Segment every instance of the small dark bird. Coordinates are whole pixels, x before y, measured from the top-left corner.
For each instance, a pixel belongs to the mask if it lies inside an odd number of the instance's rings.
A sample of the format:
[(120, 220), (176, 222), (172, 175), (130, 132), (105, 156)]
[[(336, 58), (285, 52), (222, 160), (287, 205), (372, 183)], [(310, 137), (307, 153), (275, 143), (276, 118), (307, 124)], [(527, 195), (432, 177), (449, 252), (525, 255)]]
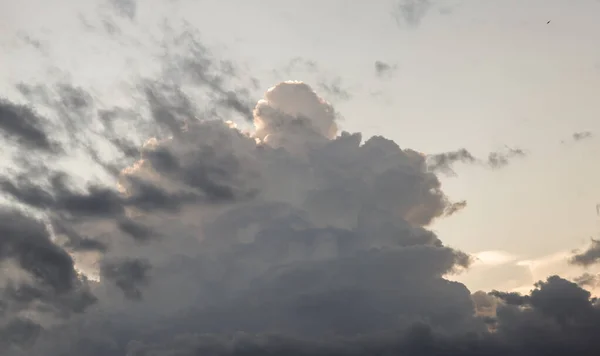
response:
[(548, 23), (546, 24), (548, 24), (552, 21), (550, 20), (546, 22)]

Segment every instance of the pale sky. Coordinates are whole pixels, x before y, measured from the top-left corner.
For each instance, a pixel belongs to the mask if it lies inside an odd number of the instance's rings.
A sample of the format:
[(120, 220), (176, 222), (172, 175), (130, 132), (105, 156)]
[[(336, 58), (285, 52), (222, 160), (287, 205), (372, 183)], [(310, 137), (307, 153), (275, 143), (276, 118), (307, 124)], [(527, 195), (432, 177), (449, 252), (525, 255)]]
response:
[[(564, 264), (570, 250), (581, 247), (600, 232), (595, 207), (600, 200), (600, 170), (597, 165), (600, 149), (600, 100), (600, 36), (600, 1), (510, 0), (433, 1), (418, 24), (411, 26), (395, 21), (396, 1), (307, 0), (303, 1), (259, 0), (150, 1), (139, 5), (135, 24), (129, 24), (124, 30), (143, 34), (154, 30), (164, 17), (176, 22), (185, 20), (200, 31), (203, 40), (229, 59), (241, 65), (260, 81), (260, 92), (285, 79), (303, 80), (332, 102), (344, 118), (341, 128), (368, 136), (381, 134), (396, 141), (400, 146), (431, 154), (464, 148), (481, 157), (506, 145), (524, 149), (529, 156), (512, 161), (507, 167), (496, 171), (474, 166), (456, 165), (457, 177), (443, 177), (444, 190), (452, 199), (468, 201), (468, 207), (454, 216), (440, 220), (433, 227), (444, 243), (473, 254), (484, 253), (481, 260), (499, 261), (493, 272), (477, 263), (467, 275), (460, 277), (471, 290), (495, 288), (523, 288), (551, 273), (581, 274), (585, 271)], [(78, 81), (87, 81), (108, 91), (127, 73), (152, 70), (152, 59), (114, 44), (100, 36), (84, 35), (78, 11), (89, 16), (99, 10), (76, 1), (0, 0), (0, 89), (9, 91), (15, 81), (47, 75), (48, 65), (68, 70)], [(318, 89), (318, 81), (336, 81), (351, 94), (350, 100), (340, 100)], [(296, 56), (317, 63), (318, 74), (300, 69), (287, 75), (282, 70)], [(16, 40), (18, 32), (40, 41), (48, 56)], [(391, 75), (381, 80), (375, 73), (375, 60), (397, 66)], [(575, 143), (573, 132), (592, 131), (594, 136)], [(525, 266), (537, 266), (532, 276), (524, 275)]]

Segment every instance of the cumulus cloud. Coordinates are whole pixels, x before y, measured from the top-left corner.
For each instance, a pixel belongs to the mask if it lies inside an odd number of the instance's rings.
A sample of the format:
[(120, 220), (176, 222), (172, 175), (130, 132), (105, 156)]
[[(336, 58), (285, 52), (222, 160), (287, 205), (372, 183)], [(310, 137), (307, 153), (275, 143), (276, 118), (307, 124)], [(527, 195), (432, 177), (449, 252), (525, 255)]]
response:
[[(222, 107), (234, 112), (245, 126), (248, 112), (222, 99), (231, 91), (224, 81), (233, 72), (217, 70), (209, 59), (204, 62), (185, 57), (169, 70), (169, 81), (144, 82), (137, 94), (145, 100), (129, 108), (99, 108), (92, 96), (73, 86), (63, 86), (62, 100), (42, 103), (59, 112), (61, 121), (44, 131), (61, 138), (63, 152), (76, 151), (82, 158), (76, 168), (58, 163), (72, 158), (65, 153), (34, 167), (15, 160), (14, 170), (2, 172), (0, 188), (9, 202), (0, 215), (0, 351), (7, 356), (125, 355), (130, 356), (216, 354), (360, 355), (383, 354), (547, 355), (552, 352), (576, 351), (581, 355), (597, 355), (596, 336), (600, 328), (600, 311), (586, 290), (556, 276), (538, 284), (529, 295), (517, 296), (500, 292), (472, 295), (464, 285), (445, 278), (471, 265), (472, 257), (443, 243), (427, 225), (466, 206), (446, 196), (427, 156), (379, 136), (363, 139), (360, 133), (339, 132), (335, 109), (304, 82), (282, 82), (269, 89), (250, 112), (252, 126), (239, 128), (219, 115)], [(194, 100), (183, 88), (192, 84), (214, 94)], [(105, 170), (103, 180), (80, 179), (91, 168)], [(25, 158), (38, 148), (27, 143), (18, 147)]]
[[(185, 101), (165, 102), (149, 96), (152, 120), (172, 133), (170, 137), (151, 139), (141, 148), (139, 160), (118, 173), (118, 188), (91, 185), (82, 190), (76, 188), (65, 173), (57, 172), (49, 165), (46, 179), (39, 183), (27, 177), (4, 177), (3, 189), (12, 199), (43, 214), (51, 224), (53, 239), (47, 238), (47, 250), (54, 249), (65, 256), (65, 278), (79, 286), (83, 280), (74, 273), (76, 259), (86, 271), (95, 269), (101, 282), (91, 282), (99, 300), (96, 310), (109, 313), (121, 303), (117, 291), (146, 311), (146, 317), (159, 318), (166, 310), (174, 331), (196, 330), (202, 333), (243, 331), (257, 333), (273, 331), (310, 338), (326, 331), (344, 335), (406, 327), (424, 318), (446, 327), (455, 322), (470, 330), (476, 329), (467, 288), (443, 279), (443, 275), (470, 264), (469, 256), (443, 245), (425, 226), (457, 207), (440, 191), (440, 181), (427, 170), (424, 156), (379, 136), (363, 141), (360, 134), (338, 133), (335, 110), (307, 85), (300, 82), (284, 82), (270, 89), (254, 108), (254, 131), (245, 133), (222, 121), (185, 117), (191, 110)], [(34, 345), (47, 352), (58, 345), (48, 346), (56, 332), (75, 332), (79, 319), (71, 319), (64, 328), (43, 328)], [(190, 312), (182, 315), (173, 311), (175, 300), (160, 292), (185, 286), (189, 293), (175, 304)], [(94, 311), (81, 319), (97, 324)], [(122, 311), (118, 319), (135, 318)], [(196, 281), (189, 286), (184, 280)]]

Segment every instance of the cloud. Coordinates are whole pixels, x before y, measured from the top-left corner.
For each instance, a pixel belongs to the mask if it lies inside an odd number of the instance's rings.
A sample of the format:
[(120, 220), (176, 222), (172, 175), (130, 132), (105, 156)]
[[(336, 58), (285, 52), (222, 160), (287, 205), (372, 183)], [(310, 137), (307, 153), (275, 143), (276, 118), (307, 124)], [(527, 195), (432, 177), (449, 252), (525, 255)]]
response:
[(44, 152), (53, 152), (57, 150), (59, 146), (50, 138), (44, 123), (45, 120), (36, 114), (32, 109), (25, 106), (12, 103), (4, 99), (0, 99), (0, 133), (4, 135), (8, 140), (13, 142), (26, 148)]
[(374, 65), (375, 68), (375, 72), (378, 77), (382, 78), (391, 76), (396, 69), (398, 69), (396, 65), (389, 64), (385, 62), (380, 61), (376, 61)]
[(429, 0), (401, 0), (396, 6), (393, 15), (397, 23), (406, 25), (410, 27), (417, 27), (429, 11), (432, 5)]
[(342, 86), (341, 79), (340, 77), (337, 77), (330, 82), (320, 82), (318, 85), (319, 88), (326, 93), (331, 97), (336, 98), (342, 100), (349, 100), (352, 96), (349, 91)]
[(574, 132), (568, 140), (563, 140), (562, 139), (561, 144), (566, 144), (570, 142), (573, 143), (588, 140), (594, 137), (594, 136), (593, 132), (589, 131), (577, 131), (579, 132)]
[[(172, 328), (165, 340), (187, 330), (235, 332), (239, 327), (251, 333), (277, 331), (310, 338), (332, 329), (343, 335), (408, 326), (423, 317), (447, 328), (456, 321), (472, 329), (477, 322), (469, 320), (472, 311), (468, 290), (462, 285), (445, 281), (441, 276), (469, 264), (469, 256), (445, 246), (425, 226), (454, 206), (441, 191), (437, 177), (428, 171), (422, 154), (399, 148), (394, 142), (377, 136), (363, 142), (360, 134), (338, 133), (335, 111), (307, 85), (300, 82), (283, 82), (270, 89), (254, 108), (254, 132), (245, 133), (219, 120), (200, 120), (185, 115), (194, 112), (185, 101), (159, 100), (157, 95), (148, 96), (153, 121), (172, 135), (147, 141), (140, 151), (140, 159), (118, 173), (119, 189), (90, 185), (82, 190), (76, 188), (66, 173), (53, 173), (53, 166), (47, 167), (48, 176), (40, 183), (24, 177), (4, 177), (4, 191), (16, 201), (46, 215), (55, 227), (52, 247), (66, 256), (68, 247), (79, 260), (94, 259), (85, 269), (99, 265), (100, 284), (93, 287), (99, 299), (98, 309), (107, 314), (120, 303), (114, 287), (145, 310), (145, 318), (158, 318), (167, 303), (190, 312), (167, 314)], [(54, 352), (54, 333), (74, 332), (78, 322), (73, 318), (64, 328), (43, 328), (31, 352)], [(161, 297), (161, 291), (184, 287), (192, 289), (187, 300), (176, 302), (174, 297)], [(83, 318), (95, 326), (97, 315), (91, 312)], [(84, 354), (93, 343), (73, 349)], [(121, 311), (119, 319), (133, 318), (134, 314)], [(350, 304), (355, 311), (350, 313), (340, 300)], [(128, 347), (115, 340), (117, 349)]]
[(130, 19), (134, 19), (136, 15), (138, 5), (136, 0), (109, 0), (109, 4), (113, 7), (118, 14), (126, 17)]
[(455, 202), (450, 204), (446, 207), (444, 215), (446, 216), (450, 216), (467, 207), (467, 202), (463, 200), (464, 201)]
[(575, 278), (574, 280), (579, 286), (592, 288), (597, 287), (600, 283), (600, 275), (596, 274), (585, 273), (580, 276)]
[(450, 174), (454, 173), (451, 167), (454, 163), (458, 162), (469, 163), (475, 163), (477, 160), (470, 152), (463, 148), (455, 151), (448, 152), (431, 155), (429, 157), (429, 168), (433, 171), (442, 171)]
[[(128, 107), (103, 107), (81, 87), (49, 84), (48, 91), (63, 88), (59, 101), (36, 101), (61, 113), (48, 134), (63, 138), (64, 153), (33, 166), (16, 161), (12, 170), (3, 172), (0, 188), (9, 201), (0, 214), (0, 347), (3, 355), (53, 356), (58, 355), (146, 355), (241, 354), (336, 355), (390, 354), (542, 355), (576, 350), (580, 355), (596, 355), (600, 312), (587, 291), (559, 277), (550, 277), (526, 295), (472, 293), (462, 284), (444, 277), (466, 269), (474, 260), (469, 255), (446, 245), (427, 226), (465, 205), (446, 196), (425, 155), (380, 136), (363, 139), (360, 133), (340, 132), (334, 107), (304, 82), (282, 82), (269, 89), (248, 114), (223, 98), (230, 92), (247, 100), (250, 94), (229, 82), (235, 75), (215, 64), (195, 39), (184, 36), (191, 48), (186, 57), (175, 56), (157, 81), (143, 81), (133, 95), (144, 99)], [(227, 112), (237, 118), (242, 128), (224, 120)], [(38, 148), (22, 144), (22, 157)], [(87, 176), (97, 169), (105, 174), (96, 180)], [(66, 164), (76, 152), (78, 165)], [(203, 92), (195, 97), (188, 94), (191, 88)]]
[[(301, 76), (302, 78), (315, 77), (316, 87), (330, 100), (346, 101), (352, 98), (352, 94), (349, 88), (345, 86), (341, 77), (339, 76), (328, 74), (331, 72), (322, 68), (315, 61), (306, 59), (299, 57), (294, 57), (282, 70), (286, 78)], [(276, 70), (275, 73), (278, 78), (284, 76)]]
[(518, 149), (507, 147), (507, 149), (502, 151), (497, 151), (489, 153), (487, 160), (477, 158), (464, 148), (454, 151), (429, 155), (427, 158), (429, 169), (434, 172), (441, 172), (450, 175), (456, 175), (452, 167), (456, 163), (460, 162), (462, 163), (483, 165), (489, 168), (496, 169), (502, 168), (508, 165), (511, 159), (519, 157), (523, 157), (527, 154), (522, 149)]
[(584, 266), (588, 266), (600, 262), (600, 240), (591, 239), (591, 243), (589, 247), (584, 251), (580, 253), (575, 254), (571, 259), (571, 263), (578, 265)]
[(487, 164), (492, 168), (501, 168), (509, 164), (510, 159), (517, 157), (523, 157), (527, 154), (521, 149), (507, 147), (507, 150), (503, 152), (491, 152), (488, 156)]
[(290, 61), (283, 69), (286, 74), (289, 75), (299, 70), (304, 70), (310, 72), (316, 72), (319, 70), (318, 65), (315, 61), (306, 59), (299, 57), (293, 57)]
[(583, 131), (581, 132), (574, 132), (572, 136), (573, 140), (578, 141), (590, 138), (593, 136), (592, 132), (588, 131)]
[(146, 261), (138, 259), (120, 259), (122, 260), (107, 261), (103, 261), (100, 271), (100, 275), (103, 279), (114, 283), (118, 288), (122, 290), (127, 298), (137, 300), (141, 299), (142, 295), (140, 288), (148, 284), (149, 280), (148, 273), (151, 267)]

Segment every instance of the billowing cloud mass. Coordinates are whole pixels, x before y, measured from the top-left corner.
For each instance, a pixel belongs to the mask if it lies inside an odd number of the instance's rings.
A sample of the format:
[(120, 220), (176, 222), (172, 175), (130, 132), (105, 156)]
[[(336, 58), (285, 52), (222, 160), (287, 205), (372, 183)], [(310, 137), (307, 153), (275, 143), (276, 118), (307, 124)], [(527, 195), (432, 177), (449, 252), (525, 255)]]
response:
[[(363, 138), (360, 133), (339, 132), (336, 110), (304, 82), (282, 82), (269, 89), (251, 112), (252, 126), (239, 128), (221, 119), (220, 110), (231, 110), (245, 126), (248, 111), (225, 100), (227, 74), (207, 72), (208, 61), (186, 66), (193, 83), (217, 94), (194, 100), (175, 80), (140, 84), (145, 103), (130, 107), (102, 107), (81, 89), (65, 86), (61, 102), (43, 102), (60, 112), (56, 124), (43, 126), (9, 100), (3, 101), (1, 111), (23, 116), (24, 125), (0, 125), (8, 140), (21, 136), (12, 169), (2, 173), (0, 184), (6, 203), (0, 214), (0, 346), (2, 355), (65, 356), (285, 355), (443, 355), (519, 355), (598, 354), (597, 334), (600, 330), (600, 309), (589, 293), (573, 283), (555, 276), (539, 283), (529, 295), (471, 293), (464, 285), (443, 278), (470, 266), (471, 256), (445, 245), (427, 226), (435, 220), (466, 206), (447, 197), (426, 155), (379, 136)], [(38, 138), (57, 137), (63, 151), (39, 150), (39, 141), (26, 139), (33, 131)], [(83, 156), (76, 168), (58, 163), (73, 158), (67, 152)], [(106, 178), (83, 180), (79, 177), (100, 168)]]

